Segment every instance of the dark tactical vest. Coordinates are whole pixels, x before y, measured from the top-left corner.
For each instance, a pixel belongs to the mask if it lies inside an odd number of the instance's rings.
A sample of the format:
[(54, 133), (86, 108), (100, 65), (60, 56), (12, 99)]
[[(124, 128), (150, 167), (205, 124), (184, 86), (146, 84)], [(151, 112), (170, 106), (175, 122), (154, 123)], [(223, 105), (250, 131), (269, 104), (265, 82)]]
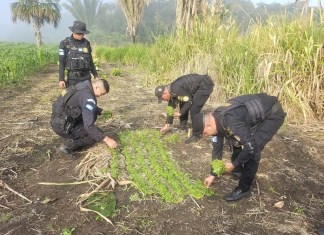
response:
[(221, 107), (216, 111), (216, 115), (220, 121), (221, 125), (225, 132), (226, 137), (231, 138), (233, 137), (233, 133), (226, 127), (225, 120), (225, 116), (229, 111), (233, 109), (241, 106), (245, 106), (248, 111), (249, 115), (251, 119), (250, 128), (252, 134), (255, 132), (258, 125), (265, 120), (268, 115), (272, 112), (272, 108), (274, 104), (278, 102), (277, 97), (273, 96), (269, 96), (263, 93), (264, 94), (259, 94), (260, 96), (253, 94), (244, 95), (233, 98), (228, 101), (230, 105), (226, 107)]
[(78, 71), (89, 71), (91, 68), (91, 60), (90, 47), (90, 43), (86, 40), (84, 40), (76, 46), (73, 42), (68, 36), (66, 40), (68, 50), (69, 50), (67, 54), (65, 68), (69, 71), (73, 71), (71, 72)]
[(71, 106), (67, 106), (66, 104), (68, 101), (76, 92), (86, 88), (81, 88), (77, 89), (74, 85), (67, 88), (67, 92), (64, 96), (59, 96), (55, 102), (54, 102), (52, 107), (51, 124), (52, 127), (55, 132), (62, 132), (65, 134), (70, 134), (72, 131), (75, 125), (78, 121), (82, 119), (82, 112), (80, 108), (79, 107)]

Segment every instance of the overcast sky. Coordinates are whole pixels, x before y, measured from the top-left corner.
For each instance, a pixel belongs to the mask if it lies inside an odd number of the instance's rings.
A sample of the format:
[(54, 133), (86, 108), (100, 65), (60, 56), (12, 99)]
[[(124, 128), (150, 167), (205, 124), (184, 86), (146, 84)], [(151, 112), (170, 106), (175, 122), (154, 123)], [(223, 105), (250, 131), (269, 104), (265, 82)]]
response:
[[(10, 3), (15, 2), (15, 0), (0, 0), (0, 26), (1, 30), (0, 37), (0, 41), (19, 41), (34, 42), (34, 37), (33, 33), (32, 26), (20, 21), (14, 24), (11, 20)], [(51, 25), (46, 25), (41, 29), (42, 31), (43, 41), (46, 43), (58, 43), (70, 34), (69, 26), (72, 26), (74, 18), (62, 7), (62, 16), (61, 20), (57, 29), (56, 29)], [(262, 2), (270, 4), (275, 2), (283, 4), (292, 3), (296, 0), (252, 0), (253, 3), (258, 3)], [(318, 0), (310, 0), (310, 5), (314, 6), (317, 5)], [(324, 0), (321, 0), (324, 7)], [(64, 3), (64, 0), (60, 1)], [(107, 3), (107, 0), (103, 1)]]

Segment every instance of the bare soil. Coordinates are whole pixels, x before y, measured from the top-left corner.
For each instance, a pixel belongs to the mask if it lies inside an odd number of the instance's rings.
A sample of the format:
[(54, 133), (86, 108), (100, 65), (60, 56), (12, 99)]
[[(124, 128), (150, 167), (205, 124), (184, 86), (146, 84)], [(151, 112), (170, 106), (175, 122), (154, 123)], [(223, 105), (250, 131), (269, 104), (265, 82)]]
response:
[[(42, 182), (76, 182), (79, 174), (75, 167), (88, 150), (83, 151), (79, 160), (71, 161), (57, 154), (56, 150), (62, 140), (52, 132), (49, 124), (52, 102), (60, 92), (58, 88), (58, 67), (50, 66), (34, 76), (29, 77), (21, 84), (1, 89), (0, 118), (0, 183), (0, 234), (50, 234), (60, 234), (66, 228), (75, 228), (73, 233), (78, 235), (101, 234), (252, 234), (316, 234), (317, 228), (324, 227), (324, 162), (323, 158), (324, 142), (324, 122), (318, 122), (298, 127), (286, 124), (265, 148), (259, 170), (253, 187), (251, 196), (234, 203), (225, 202), (223, 196), (236, 186), (237, 180), (229, 175), (224, 175), (213, 184), (215, 195), (198, 200), (189, 197), (179, 204), (168, 204), (155, 197), (141, 198), (137, 200), (130, 199), (137, 192), (135, 188), (128, 186), (116, 186), (118, 212), (112, 219), (114, 226), (102, 221), (96, 221), (93, 212), (81, 212), (76, 202), (79, 195), (88, 191), (89, 185), (48, 186), (38, 184)], [(113, 112), (113, 117), (107, 121), (99, 119), (97, 123), (111, 136), (115, 137), (126, 125), (132, 129), (160, 127), (164, 121), (162, 114), (165, 109), (165, 104), (157, 104), (152, 88), (147, 88), (141, 84), (143, 74), (128, 67), (122, 67), (123, 77), (107, 77), (112, 87), (109, 95), (98, 100), (100, 106)], [(211, 146), (208, 140), (203, 139), (193, 145), (185, 145), (184, 141), (187, 137), (186, 132), (180, 132), (181, 141), (170, 147), (173, 158), (185, 172), (191, 174), (193, 178), (203, 180), (210, 170)], [(102, 77), (105, 77), (114, 65), (103, 64)], [(215, 98), (208, 102), (205, 109), (213, 110), (217, 102)], [(273, 205), (280, 201), (284, 202), (283, 208), (277, 208)], [(94, 147), (106, 151), (106, 146), (101, 143)], [(17, 192), (31, 201), (22, 198)], [(8, 187), (16, 192), (9, 191)]]

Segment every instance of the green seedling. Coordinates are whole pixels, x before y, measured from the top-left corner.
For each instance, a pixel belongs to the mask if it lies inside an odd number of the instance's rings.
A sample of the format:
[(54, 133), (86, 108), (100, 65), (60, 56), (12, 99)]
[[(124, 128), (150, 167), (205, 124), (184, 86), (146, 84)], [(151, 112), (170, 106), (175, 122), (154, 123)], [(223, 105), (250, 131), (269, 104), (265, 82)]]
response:
[(215, 173), (218, 176), (222, 175), (225, 171), (225, 166), (223, 161), (221, 160), (215, 160), (211, 162), (212, 166), (212, 170), (214, 174)]
[(60, 234), (61, 235), (73, 235), (75, 228), (64, 228)]
[(104, 110), (102, 114), (101, 115), (103, 118), (104, 119), (106, 120), (112, 117), (113, 114), (112, 113), (110, 110)]
[(13, 215), (10, 213), (2, 213), (1, 216), (1, 222), (6, 222), (9, 221), (12, 217), (13, 219)]

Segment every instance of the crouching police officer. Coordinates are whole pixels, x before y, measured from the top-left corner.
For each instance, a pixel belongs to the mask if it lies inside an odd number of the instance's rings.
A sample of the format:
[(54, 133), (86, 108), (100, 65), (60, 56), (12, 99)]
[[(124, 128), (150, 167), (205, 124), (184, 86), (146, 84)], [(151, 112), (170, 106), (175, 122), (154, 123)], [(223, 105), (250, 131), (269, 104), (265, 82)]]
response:
[[(173, 123), (173, 117), (180, 117), (180, 129), (186, 129), (187, 127), (188, 115), (190, 111), (191, 121), (195, 115), (201, 111), (204, 105), (210, 96), (212, 92), (214, 87), (214, 83), (210, 76), (206, 75), (192, 74), (188, 74), (182, 76), (178, 78), (173, 82), (167, 85), (163, 85), (157, 86), (155, 90), (155, 94), (158, 98), (158, 102), (161, 103), (161, 101), (168, 101), (168, 105), (173, 111), (178, 104), (181, 112), (167, 112), (167, 117), (166, 124), (162, 127), (160, 131), (164, 133), (168, 131)], [(190, 138), (185, 141), (185, 143), (189, 143), (194, 142), (200, 138), (193, 134)]]
[[(92, 55), (92, 50), (90, 44), (88, 40), (84, 38), (84, 34), (90, 33), (86, 28), (86, 24), (80, 21), (74, 21), (73, 26), (68, 28), (72, 31), (72, 35), (61, 41), (59, 48), (59, 87), (64, 88), (78, 83), (87, 80), (91, 80), (90, 71), (97, 80), (98, 74), (94, 65)], [(67, 70), (67, 81), (65, 81), (65, 70)]]
[(103, 96), (109, 92), (109, 85), (107, 81), (103, 79), (98, 79), (91, 82), (92, 81), (87, 81), (71, 86), (67, 89), (67, 93), (63, 96), (61, 96), (53, 103), (53, 107), (51, 121), (51, 125), (54, 132), (67, 140), (59, 147), (59, 151), (64, 155), (72, 159), (75, 159), (74, 151), (78, 150), (85, 147), (89, 147), (97, 142), (103, 141), (111, 148), (115, 148), (119, 145), (112, 139), (105, 135), (102, 130), (95, 126), (96, 117), (101, 114), (103, 110), (97, 106), (97, 97)]
[[(245, 196), (249, 195), (250, 188), (257, 172), (263, 148), (272, 138), (283, 124), (286, 114), (275, 96), (270, 96), (264, 93), (259, 94), (245, 95), (234, 98), (228, 101), (228, 106), (219, 107), (212, 113), (204, 114), (200, 113), (195, 116), (193, 122), (193, 132), (197, 135), (202, 134), (205, 136), (213, 136), (212, 140), (213, 144), (212, 160), (218, 159), (222, 159), (223, 151), (224, 137), (231, 146), (232, 154), (231, 162), (225, 162), (225, 170), (227, 173), (236, 172), (241, 173), (238, 185), (232, 192), (225, 196), (225, 201), (233, 201), (238, 200)], [(204, 181), (205, 186), (209, 187), (215, 179), (215, 176), (212, 172)]]

